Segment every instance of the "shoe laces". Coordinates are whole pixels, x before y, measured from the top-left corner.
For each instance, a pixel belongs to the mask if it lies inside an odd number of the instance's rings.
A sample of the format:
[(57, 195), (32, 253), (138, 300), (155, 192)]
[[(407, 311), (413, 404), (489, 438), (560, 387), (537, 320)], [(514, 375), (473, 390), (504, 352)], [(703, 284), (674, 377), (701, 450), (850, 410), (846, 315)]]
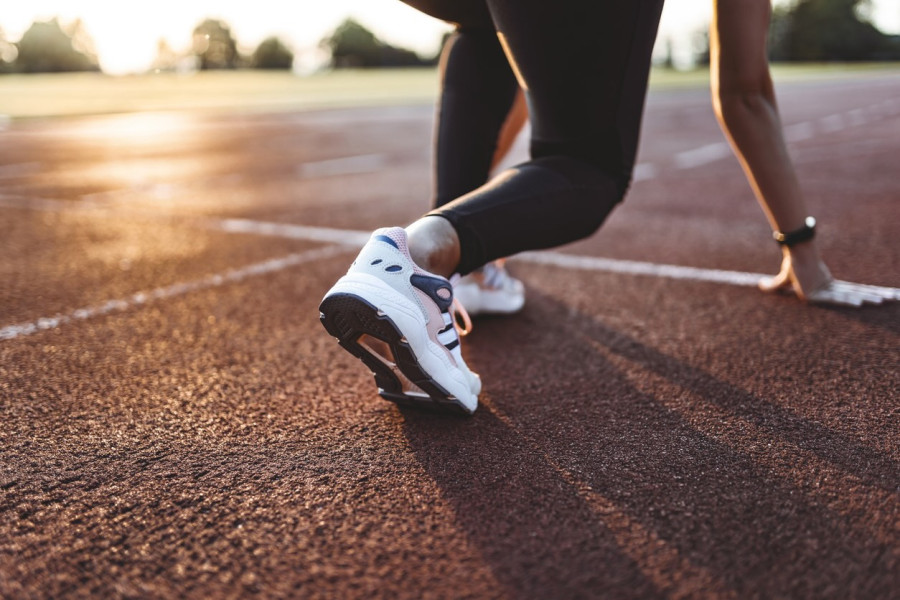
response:
[(460, 337), (466, 336), (471, 332), (473, 327), (471, 319), (463, 305), (454, 297), (451, 307), (453, 322), (455, 328)]
[(488, 263), (481, 268), (484, 286), (482, 287), (496, 289), (501, 289), (505, 288), (510, 279), (510, 275), (505, 268), (503, 259), (499, 259)]
[[(459, 336), (463, 337), (467, 335), (472, 331), (473, 327), (471, 319), (463, 304), (454, 296), (450, 308), (450, 312), (453, 324)], [(450, 279), (451, 287), (456, 285), (461, 278), (459, 274), (454, 274)]]

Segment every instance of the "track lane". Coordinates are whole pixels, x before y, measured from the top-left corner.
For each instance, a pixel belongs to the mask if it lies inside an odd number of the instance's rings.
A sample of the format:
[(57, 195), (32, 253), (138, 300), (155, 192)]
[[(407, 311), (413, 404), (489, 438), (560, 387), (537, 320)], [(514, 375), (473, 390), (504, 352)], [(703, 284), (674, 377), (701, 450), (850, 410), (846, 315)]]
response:
[[(323, 597), (740, 597), (755, 596), (890, 598), (896, 584), (899, 440), (896, 428), (898, 306), (857, 310), (810, 307), (741, 287), (615, 273), (578, 271), (520, 261), (513, 266), (528, 285), (529, 303), (518, 318), (482, 320), (464, 345), (467, 359), (486, 381), (481, 407), (473, 419), (453, 419), (399, 409), (375, 396), (370, 374), (326, 336), (317, 322), (316, 307), (327, 286), (344, 272), (353, 251), (208, 286), (0, 343), (0, 596), (202, 597), (248, 595)], [(0, 244), (0, 269), (18, 286), (0, 291), (3, 315), (43, 316), (320, 248), (327, 242), (209, 230), (210, 220), (230, 219), (359, 231), (413, 218), (427, 206), (429, 107), (246, 117), (191, 124), (191, 144), (79, 141), (74, 137), (33, 166), (0, 179), (0, 194), (59, 203), (51, 210), (0, 207), (12, 228)], [(777, 249), (734, 160), (683, 170), (662, 159), (721, 139), (701, 92), (651, 97), (641, 159), (660, 168), (639, 183), (599, 234), (563, 253), (765, 273), (777, 264)], [(896, 142), (900, 118), (886, 117), (793, 143), (802, 180), (820, 217), (825, 254), (836, 275), (897, 287)], [(857, 95), (873, 101), (895, 89), (879, 79), (863, 95), (857, 77), (847, 83), (789, 85), (780, 98), (789, 124), (851, 110)], [(297, 164), (368, 155), (384, 156), (386, 173), (298, 176)], [(21, 158), (1, 143), (5, 164), (28, 164), (60, 140), (55, 126), (30, 125), (26, 136), (14, 125), (0, 135), (25, 140)], [(120, 268), (132, 246), (131, 270)]]

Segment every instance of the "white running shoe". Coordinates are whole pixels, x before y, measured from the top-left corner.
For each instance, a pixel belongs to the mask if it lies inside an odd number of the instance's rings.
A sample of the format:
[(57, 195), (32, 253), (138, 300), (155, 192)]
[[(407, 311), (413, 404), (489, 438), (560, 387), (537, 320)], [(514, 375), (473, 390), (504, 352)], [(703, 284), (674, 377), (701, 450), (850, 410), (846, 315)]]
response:
[(524, 305), (525, 299), (524, 286), (521, 281), (511, 276), (505, 267), (503, 260), (497, 260), (486, 264), (481, 268), (459, 279), (454, 286), (454, 295), (458, 302), (463, 306), (470, 316), (482, 314), (510, 314), (520, 311)]
[(396, 227), (376, 230), (346, 274), (328, 291), (320, 305), (320, 318), (327, 331), (338, 340), (341, 346), (365, 363), (373, 373), (381, 396), (396, 403), (472, 414), (477, 407), (477, 397), (481, 389), (481, 379), (468, 368), (461, 355), (459, 337), (452, 314), (454, 304), (452, 286), (448, 280), (420, 269), (410, 258), (405, 229)]

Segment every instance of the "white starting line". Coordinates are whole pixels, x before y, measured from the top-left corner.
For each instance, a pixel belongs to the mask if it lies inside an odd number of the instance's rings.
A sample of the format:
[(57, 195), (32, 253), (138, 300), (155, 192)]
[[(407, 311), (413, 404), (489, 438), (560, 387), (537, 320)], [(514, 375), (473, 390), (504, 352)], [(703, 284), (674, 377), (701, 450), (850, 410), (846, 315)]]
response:
[[(241, 281), (251, 277), (272, 273), (313, 261), (322, 260), (355, 251), (369, 239), (370, 232), (288, 225), (235, 219), (213, 220), (204, 221), (207, 228), (226, 232), (269, 236), (308, 241), (326, 242), (332, 245), (262, 262), (195, 280), (135, 293), (130, 296), (75, 310), (67, 314), (59, 314), (29, 322), (0, 327), (0, 340), (9, 340), (26, 336), (74, 322), (139, 307), (153, 301), (177, 297), (192, 292)], [(662, 277), (675, 279), (712, 282), (743, 286), (754, 286), (762, 274), (715, 270), (631, 261), (569, 255), (553, 252), (528, 252), (516, 256), (514, 260), (579, 270)]]
[(191, 292), (221, 286), (229, 283), (238, 282), (251, 277), (275, 272), (306, 263), (329, 258), (350, 251), (347, 246), (328, 246), (257, 263), (238, 269), (230, 270), (222, 274), (213, 274), (197, 280), (139, 292), (125, 298), (110, 300), (104, 303), (75, 310), (67, 314), (59, 314), (53, 317), (41, 318), (35, 321), (7, 326), (0, 329), (0, 340), (7, 340), (25, 336), (51, 329), (76, 321), (88, 319), (141, 306), (153, 301), (181, 296)]
[[(7, 326), (0, 329), (0, 340), (9, 340), (51, 329), (70, 323), (142, 306), (153, 301), (176, 297), (192, 292), (242, 281), (251, 277), (272, 273), (303, 264), (354, 252), (368, 240), (370, 232), (365, 231), (290, 225), (241, 219), (207, 219), (200, 222), (205, 228), (222, 232), (279, 237), (297, 240), (329, 243), (328, 246), (265, 261), (192, 281), (135, 293), (131, 296), (76, 310), (68, 313)], [(754, 287), (765, 274), (701, 268), (645, 262), (573, 255), (549, 251), (520, 253), (512, 260), (576, 270), (645, 276), (747, 287)], [(882, 288), (896, 295), (900, 295), (900, 289)]]
[[(257, 235), (326, 243), (328, 246), (269, 260), (188, 282), (136, 293), (128, 297), (54, 316), (0, 328), (0, 340), (9, 340), (29, 335), (70, 323), (142, 306), (152, 301), (170, 298), (196, 291), (241, 281), (251, 277), (275, 272), (313, 261), (326, 259), (355, 251), (368, 240), (371, 233), (367, 231), (293, 225), (242, 219), (205, 219), (195, 222), (207, 229), (235, 234)], [(706, 282), (745, 287), (754, 287), (765, 274), (700, 268), (686, 266), (573, 255), (549, 251), (519, 253), (513, 260), (575, 270), (655, 277), (687, 281)], [(56, 211), (61, 210), (61, 203), (54, 203), (46, 208)], [(899, 296), (900, 289), (880, 288)]]
[[(763, 274), (692, 267), (596, 257), (572, 255), (553, 251), (521, 252), (511, 260), (554, 266), (567, 269), (660, 277), (664, 278), (718, 283), (740, 286), (755, 286)], [(371, 232), (366, 231), (292, 225), (243, 219), (208, 219), (202, 222), (206, 228), (231, 233), (240, 233), (337, 244), (347, 247), (359, 248), (369, 239)]]
[[(63, 314), (0, 328), (0, 340), (14, 339), (74, 322), (138, 307), (152, 301), (175, 297), (195, 291), (237, 282), (255, 276), (279, 271), (308, 262), (334, 257), (360, 247), (367, 241), (371, 232), (257, 221), (246, 219), (211, 219), (193, 221), (204, 228), (234, 234), (260, 235), (331, 244), (325, 247), (266, 261), (192, 281), (155, 289)], [(647, 276), (739, 286), (755, 286), (764, 274), (732, 271), (574, 255), (544, 251), (518, 254), (514, 260), (577, 270)], [(888, 100), (873, 105), (794, 124), (784, 128), (787, 141), (800, 141), (886, 117), (892, 117), (900, 113), (900, 100)], [(307, 163), (298, 167), (298, 175), (305, 177), (318, 177), (377, 171), (384, 167), (385, 157), (376, 153)], [(57, 200), (0, 195), (0, 206), (61, 212), (74, 211), (103, 211), (104, 207), (92, 202), (63, 202)], [(692, 169), (730, 156), (731, 152), (727, 142), (717, 142), (674, 155), (674, 163), (677, 169)], [(17, 176), (35, 170), (37, 163), (23, 163), (0, 169), (0, 178)], [(635, 181), (654, 179), (659, 171), (653, 163), (641, 163), (635, 167)], [(893, 288), (880, 288), (899, 295), (900, 290)], [(135, 211), (147, 216), (147, 211)], [(118, 209), (119, 214), (130, 211)]]

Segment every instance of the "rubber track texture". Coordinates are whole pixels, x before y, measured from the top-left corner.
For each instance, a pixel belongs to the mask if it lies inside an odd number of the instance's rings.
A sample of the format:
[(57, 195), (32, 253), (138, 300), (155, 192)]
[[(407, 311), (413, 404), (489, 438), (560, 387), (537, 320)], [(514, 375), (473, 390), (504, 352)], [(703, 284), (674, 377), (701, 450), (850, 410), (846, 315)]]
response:
[[(347, 293), (336, 293), (325, 298), (320, 305), (320, 320), (329, 334), (336, 338), (342, 347), (360, 360), (373, 372), (380, 396), (399, 405), (456, 414), (469, 415), (470, 411), (459, 401), (433, 380), (421, 367), (414, 353), (393, 321), (387, 316), (379, 313), (377, 308), (359, 296)], [(368, 335), (384, 342), (390, 347), (396, 365), (407, 378), (429, 395), (431, 399), (405, 394), (400, 380), (388, 365), (358, 342), (363, 335)]]

